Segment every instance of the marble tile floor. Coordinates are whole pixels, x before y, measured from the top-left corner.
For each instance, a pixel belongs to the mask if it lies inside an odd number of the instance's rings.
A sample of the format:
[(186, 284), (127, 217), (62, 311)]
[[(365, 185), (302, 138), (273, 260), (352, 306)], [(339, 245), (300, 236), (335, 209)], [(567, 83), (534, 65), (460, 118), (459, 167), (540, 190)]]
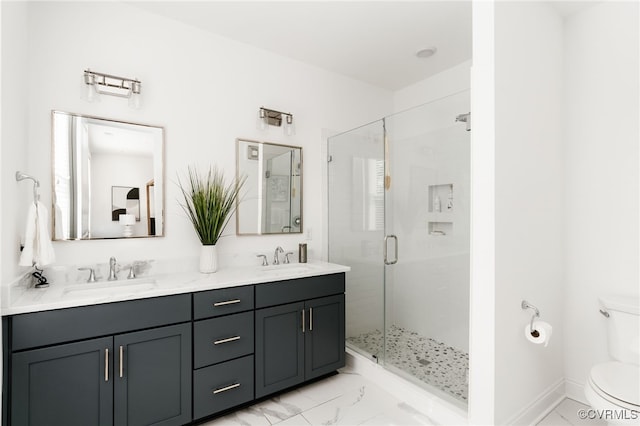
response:
[(203, 426), (215, 426), (232, 425), (252, 426), (323, 425), (431, 425), (435, 424), (430, 418), (360, 375), (343, 370), (338, 374), (290, 391), (208, 422), (200, 424)]
[(597, 419), (580, 419), (581, 410), (589, 410), (591, 407), (566, 397), (560, 404), (537, 424), (537, 426), (562, 426), (571, 425), (575, 426), (579, 425), (606, 426), (607, 424), (605, 420)]
[[(468, 392), (467, 374), (469, 362), (468, 354), (443, 343), (398, 326), (392, 325), (388, 331), (386, 358), (387, 363), (408, 373), (414, 377), (447, 393), (460, 401), (467, 402)], [(383, 351), (384, 337), (378, 329), (374, 331), (347, 338), (347, 341), (370, 354), (375, 355)]]

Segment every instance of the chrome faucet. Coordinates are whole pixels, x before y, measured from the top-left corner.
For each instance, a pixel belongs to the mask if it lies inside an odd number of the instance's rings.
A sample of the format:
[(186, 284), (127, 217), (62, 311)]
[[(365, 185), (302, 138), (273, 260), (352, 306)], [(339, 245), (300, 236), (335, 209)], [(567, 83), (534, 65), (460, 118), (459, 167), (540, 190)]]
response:
[(283, 247), (279, 246), (275, 249), (274, 256), (273, 265), (278, 265), (280, 264), (279, 257), (278, 258), (279, 253), (284, 253)]
[(116, 261), (115, 257), (111, 257), (109, 261), (110, 269), (108, 280), (111, 281), (117, 280), (116, 269)]

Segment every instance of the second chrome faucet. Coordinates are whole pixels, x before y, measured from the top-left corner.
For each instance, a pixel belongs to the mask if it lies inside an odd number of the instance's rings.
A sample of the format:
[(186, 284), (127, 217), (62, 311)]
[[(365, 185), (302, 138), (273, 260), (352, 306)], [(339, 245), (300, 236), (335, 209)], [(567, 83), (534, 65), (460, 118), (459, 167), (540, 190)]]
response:
[(115, 257), (111, 257), (109, 261), (109, 265), (110, 267), (109, 273), (108, 280), (111, 281), (117, 280), (116, 265), (117, 265)]
[[(284, 250), (281, 246), (275, 248), (273, 260), (273, 265), (280, 265), (281, 263), (279, 255), (285, 253), (285, 257), (282, 263), (289, 264), (290, 262), (289, 256), (293, 254), (293, 251), (286, 252), (286, 254)], [(262, 266), (268, 266), (269, 264), (266, 255), (262, 254), (258, 254), (255, 256), (262, 259)]]
[(273, 265), (278, 265), (280, 264), (279, 255), (280, 253), (284, 253), (283, 247), (279, 246), (275, 249), (274, 256)]

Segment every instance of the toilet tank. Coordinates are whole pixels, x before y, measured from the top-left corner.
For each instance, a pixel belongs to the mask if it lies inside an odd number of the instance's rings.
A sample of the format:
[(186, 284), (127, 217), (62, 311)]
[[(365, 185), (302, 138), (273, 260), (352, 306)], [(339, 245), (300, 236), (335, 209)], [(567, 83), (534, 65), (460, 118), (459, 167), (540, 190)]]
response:
[(623, 362), (636, 364), (640, 364), (640, 298), (637, 296), (604, 296), (599, 299), (602, 310), (608, 312), (609, 316), (607, 320), (608, 346), (610, 356), (614, 359)]

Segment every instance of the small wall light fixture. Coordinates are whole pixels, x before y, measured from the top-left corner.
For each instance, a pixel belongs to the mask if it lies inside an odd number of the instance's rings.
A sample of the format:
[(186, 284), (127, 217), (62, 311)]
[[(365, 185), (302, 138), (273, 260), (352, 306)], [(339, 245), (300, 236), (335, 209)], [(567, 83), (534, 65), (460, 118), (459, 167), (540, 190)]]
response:
[(260, 107), (258, 117), (257, 126), (259, 130), (267, 130), (269, 125), (283, 128), (283, 133), (287, 136), (295, 135), (295, 127), (293, 121), (293, 116), (291, 113), (287, 113), (263, 107)]
[(114, 96), (128, 98), (130, 107), (137, 109), (141, 108), (141, 80), (133, 79), (106, 74), (93, 71), (89, 69), (84, 71), (82, 83), (82, 98), (89, 102), (99, 102), (101, 94)]

